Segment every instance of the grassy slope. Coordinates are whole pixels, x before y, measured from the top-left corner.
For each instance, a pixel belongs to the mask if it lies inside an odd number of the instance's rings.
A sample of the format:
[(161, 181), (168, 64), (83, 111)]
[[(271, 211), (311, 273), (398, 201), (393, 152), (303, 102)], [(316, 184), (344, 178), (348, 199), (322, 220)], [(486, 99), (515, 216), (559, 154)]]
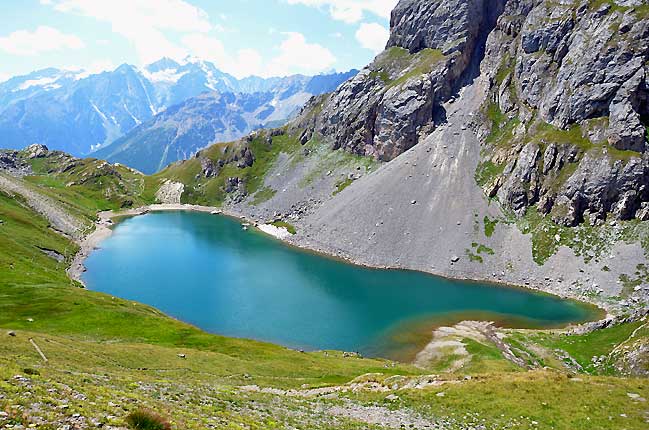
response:
[(63, 172), (57, 170), (61, 162), (61, 158), (55, 153), (51, 153), (48, 157), (29, 160), (34, 172), (34, 176), (27, 176), (26, 181), (36, 187), (38, 191), (62, 203), (68, 212), (75, 216), (89, 220), (94, 220), (98, 211), (118, 209), (124, 207), (137, 206), (153, 203), (159, 179), (143, 175), (123, 166), (115, 166), (96, 159), (88, 159), (76, 160), (69, 169)]
[[(195, 158), (173, 165), (153, 176), (153, 178), (168, 179), (182, 183), (186, 186), (182, 201), (190, 203), (217, 206), (222, 205), (228, 195), (224, 190), (227, 178), (240, 178), (245, 182), (246, 192), (250, 195), (260, 194), (256, 200), (259, 202), (271, 197), (275, 190), (271, 190), (264, 187), (264, 179), (280, 153), (296, 153), (301, 147), (297, 137), (286, 134), (272, 137), (272, 143), (267, 142), (265, 133), (258, 133), (251, 142), (240, 141), (217, 144), (211, 146), (201, 153), (215, 163), (222, 159), (225, 163), (217, 176), (209, 178), (202, 177), (200, 161)], [(241, 150), (246, 144), (254, 154), (254, 162), (252, 166), (241, 168), (237, 167), (238, 161), (231, 160), (231, 154)]]
[[(45, 402), (44, 411), (19, 414), (14, 419), (33, 422), (39, 415), (50, 421), (69, 418), (75, 413), (120, 425), (126, 412), (143, 405), (173, 416), (179, 428), (204, 428), (205, 423), (228, 423), (234, 429), (254, 425), (265, 428), (309, 422), (322, 428), (368, 428), (356, 422), (341, 420), (336, 424), (315, 412), (314, 407), (325, 408), (348, 401), (359, 407), (377, 403), (388, 408), (400, 407), (428, 418), (441, 416), (467, 424), (477, 412), (491, 423), (509, 423), (525, 415), (520, 428), (532, 428), (531, 421), (554, 422), (556, 428), (592, 428), (585, 424), (619, 424), (629, 428), (643, 428), (642, 404), (630, 400), (625, 392), (639, 392), (647, 397), (649, 386), (645, 380), (582, 376), (577, 384), (560, 372), (522, 372), (503, 358), (493, 346), (464, 340), (472, 357), (465, 367), (441, 379), (453, 381), (467, 373), (478, 375), (470, 381), (422, 390), (397, 390), (398, 403), (385, 401), (386, 392), (365, 391), (355, 394), (343, 394), (332, 400), (299, 399), (256, 393), (245, 393), (236, 387), (245, 384), (285, 388), (345, 383), (362, 374), (377, 373), (373, 378), (383, 380), (395, 374), (412, 375), (423, 371), (404, 365), (395, 366), (385, 361), (343, 357), (341, 353), (301, 353), (272, 345), (211, 335), (165, 316), (150, 307), (77, 288), (64, 276), (65, 263), (58, 263), (36, 247), (55, 249), (69, 259), (76, 249), (72, 243), (47, 229), (47, 223), (14, 199), (0, 195), (0, 251), (2, 283), (0, 287), (0, 327), (19, 331), (16, 337), (5, 337), (0, 344), (0, 390), (6, 397), (0, 401), (0, 407), (12, 411), (21, 404), (29, 409), (34, 402)], [(608, 332), (568, 340), (547, 334), (521, 335), (524, 342), (534, 341), (552, 347), (558, 342), (580, 361), (587, 362), (593, 354), (602, 354), (612, 349), (633, 326)], [(47, 389), (67, 386), (85, 395), (92, 403), (72, 398), (69, 392), (54, 396)], [(34, 337), (51, 361), (44, 366), (27, 337)], [(32, 375), (28, 384), (12, 377), (17, 374), (25, 374), (25, 369), (35, 369), (41, 375)], [(579, 399), (567, 407), (561, 405), (569, 398)], [(187, 360), (177, 358), (179, 353), (187, 354)], [(189, 396), (179, 395), (188, 391), (195, 394)], [(445, 391), (445, 398), (435, 395)]]

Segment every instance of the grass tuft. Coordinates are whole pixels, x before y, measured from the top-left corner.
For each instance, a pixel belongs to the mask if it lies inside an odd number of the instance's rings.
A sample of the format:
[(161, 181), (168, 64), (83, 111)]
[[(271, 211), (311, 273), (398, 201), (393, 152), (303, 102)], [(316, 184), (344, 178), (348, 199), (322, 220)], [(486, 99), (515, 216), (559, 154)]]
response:
[(127, 416), (125, 420), (129, 427), (135, 430), (171, 430), (171, 425), (162, 417), (158, 414), (149, 410), (143, 409), (138, 409)]
[(290, 234), (294, 235), (297, 231), (295, 227), (289, 223), (288, 223), (284, 221), (276, 221), (270, 224), (272, 225), (279, 228), (285, 228)]

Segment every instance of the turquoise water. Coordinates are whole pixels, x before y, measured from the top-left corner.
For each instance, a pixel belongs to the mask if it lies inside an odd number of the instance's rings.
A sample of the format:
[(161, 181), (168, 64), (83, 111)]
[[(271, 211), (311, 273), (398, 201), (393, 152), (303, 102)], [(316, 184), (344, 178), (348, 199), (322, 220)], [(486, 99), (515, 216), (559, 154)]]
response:
[[(430, 327), (436, 322), (468, 317), (496, 319), (522, 326), (555, 326), (593, 317), (593, 310), (578, 303), (519, 289), (483, 284), (447, 280), (417, 272), (363, 268), (291, 248), (253, 229), (244, 231), (236, 220), (211, 214), (179, 211), (153, 213), (124, 220), (115, 227), (114, 232), (87, 260), (84, 280), (90, 289), (151, 305), (172, 316), (214, 333), (273, 342), (295, 348), (352, 350), (374, 355), (389, 355), (397, 349), (407, 348), (430, 337)], [(422, 336), (410, 336), (405, 330), (422, 330)]]

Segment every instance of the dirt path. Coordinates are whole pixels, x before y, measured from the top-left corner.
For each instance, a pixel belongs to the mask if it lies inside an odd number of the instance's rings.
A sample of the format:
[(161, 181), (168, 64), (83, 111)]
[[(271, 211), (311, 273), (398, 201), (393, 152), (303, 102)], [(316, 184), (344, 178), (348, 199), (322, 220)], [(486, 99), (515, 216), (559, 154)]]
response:
[[(330, 416), (352, 420), (383, 428), (396, 429), (408, 428), (427, 429), (436, 429), (443, 428), (443, 425), (436, 420), (425, 417), (415, 411), (408, 408), (401, 408), (397, 410), (388, 407), (377, 405), (362, 405), (344, 396), (348, 393), (355, 393), (363, 391), (385, 393), (387, 401), (398, 401), (400, 390), (418, 390), (440, 385), (461, 383), (461, 381), (449, 381), (441, 380), (435, 375), (411, 377), (402, 377), (399, 383), (395, 385), (388, 379), (382, 383), (372, 381), (372, 374), (360, 376), (358, 381), (343, 385), (318, 388), (297, 389), (285, 390), (254, 385), (238, 387), (242, 392), (254, 392), (286, 397), (311, 399), (314, 403), (314, 410)], [(336, 400), (336, 404), (329, 404), (328, 399)], [(365, 377), (369, 380), (361, 382)]]

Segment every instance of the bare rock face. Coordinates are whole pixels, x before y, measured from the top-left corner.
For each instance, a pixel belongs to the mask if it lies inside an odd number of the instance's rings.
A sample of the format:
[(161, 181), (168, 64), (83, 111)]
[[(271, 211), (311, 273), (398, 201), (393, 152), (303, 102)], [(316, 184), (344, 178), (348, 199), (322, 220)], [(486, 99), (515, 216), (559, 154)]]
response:
[(47, 155), (49, 151), (47, 146), (39, 144), (32, 144), (27, 147), (23, 150), (25, 153), (27, 158), (31, 159), (38, 158), (42, 158)]
[(480, 46), (495, 23), (495, 19), (502, 8), (504, 0), (491, 1), (477, 0), (401, 0), (393, 12), (391, 19), (391, 34), (387, 49), (376, 58), (373, 63), (329, 96), (314, 98), (309, 102), (293, 125), (303, 131), (300, 141), (304, 143), (315, 134), (322, 136), (335, 150), (340, 148), (356, 154), (372, 156), (380, 160), (389, 161), (418, 143), (420, 138), (432, 130), (435, 123), (443, 120), (442, 103), (449, 100), (456, 86), (480, 53)]
[(202, 157), (197, 154), (197, 158), (199, 159), (201, 166), (201, 172), (204, 177), (207, 178), (218, 176), (221, 166), (217, 163), (210, 159), (206, 157)]
[(19, 155), (19, 151), (9, 150), (0, 150), (0, 171), (8, 172), (9, 174), (17, 176), (23, 176), (31, 173), (31, 166), (22, 159)]
[(589, 1), (578, 4), (543, 1), (528, 14), (521, 31), (515, 75), (521, 101), (536, 108), (541, 119), (560, 128), (591, 118), (610, 116), (609, 142), (618, 149), (644, 151), (645, 135), (640, 116), (647, 111), (646, 63), (649, 52), (649, 21), (637, 17), (632, 10), (615, 11), (608, 3), (594, 9)]
[(184, 191), (184, 184), (177, 182), (166, 180), (159, 188), (156, 194), (156, 199), (159, 203), (168, 204), (180, 204), (182, 195)]
[(473, 44), (478, 36), (485, 12), (485, 0), (474, 0), (442, 2), (438, 1), (405, 0), (399, 3), (392, 12), (390, 25), (392, 30), (387, 47), (396, 46), (402, 47), (414, 53), (426, 48), (434, 47), (443, 51), (458, 50), (465, 44)]
[(553, 219), (562, 224), (571, 226), (583, 221), (587, 221), (593, 224), (605, 220), (608, 212), (617, 219), (626, 220), (634, 218), (636, 213), (641, 207), (641, 202), (649, 200), (649, 163), (646, 155), (641, 158), (632, 158), (625, 162), (616, 159), (612, 164), (610, 158), (587, 152), (581, 160), (576, 171), (566, 182), (559, 193), (553, 212)]
[[(517, 161), (511, 163), (506, 167), (505, 172), (507, 178), (505, 182), (498, 192), (499, 201), (503, 202), (513, 209), (517, 214), (522, 214), (530, 203), (536, 200), (536, 196), (538, 192), (537, 179), (537, 164), (541, 155), (540, 148), (534, 143), (530, 143), (523, 148)], [(535, 186), (528, 187), (524, 184), (535, 184)]]
[[(649, 113), (649, 16), (633, 6), (646, 5), (647, 1), (616, 1), (617, 8), (607, 2), (531, 0), (509, 0), (487, 42), (486, 53), (481, 69), (491, 79), (491, 121), (485, 116), (482, 125), (492, 126), (484, 134), (492, 134), (496, 128), (510, 127), (510, 135), (497, 137), (498, 147), (490, 161), (503, 167), (503, 173), (485, 185), (485, 192), (497, 196), (502, 203), (520, 216), (529, 208), (535, 204), (541, 213), (550, 213), (555, 221), (571, 227), (582, 222), (599, 223), (609, 216), (623, 220), (646, 215), (644, 209), (649, 201), (649, 158), (647, 154), (647, 120)], [(492, 112), (500, 114), (497, 124)]]

